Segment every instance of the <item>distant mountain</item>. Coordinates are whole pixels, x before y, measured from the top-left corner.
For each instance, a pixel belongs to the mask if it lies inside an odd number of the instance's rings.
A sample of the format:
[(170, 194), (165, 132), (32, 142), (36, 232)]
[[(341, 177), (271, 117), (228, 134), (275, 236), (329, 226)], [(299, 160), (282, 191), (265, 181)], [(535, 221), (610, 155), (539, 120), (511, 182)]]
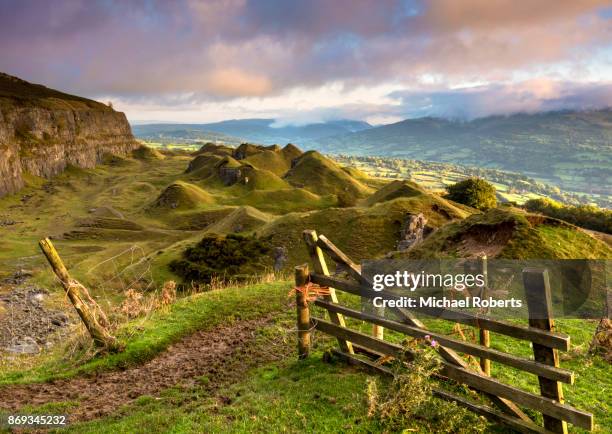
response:
[(340, 120), (296, 126), (291, 125), (277, 126), (275, 119), (243, 119), (239, 120), (229, 120), (215, 123), (201, 124), (150, 124), (146, 125), (134, 124), (133, 129), (135, 135), (140, 138), (147, 139), (163, 138), (168, 139), (182, 139), (197, 140), (199, 136), (203, 140), (207, 140), (211, 133), (222, 134), (233, 139), (263, 144), (278, 144), (295, 143), (303, 145), (322, 138), (341, 135), (365, 130), (372, 127), (367, 122), (348, 120)]
[(494, 116), (463, 122), (430, 117), (408, 120), (320, 140), (315, 147), (326, 153), (339, 154), (394, 156), (413, 159), (456, 163), (517, 171), (561, 186), (569, 190), (611, 195), (612, 175), (612, 109), (582, 112), (566, 111), (504, 116)]

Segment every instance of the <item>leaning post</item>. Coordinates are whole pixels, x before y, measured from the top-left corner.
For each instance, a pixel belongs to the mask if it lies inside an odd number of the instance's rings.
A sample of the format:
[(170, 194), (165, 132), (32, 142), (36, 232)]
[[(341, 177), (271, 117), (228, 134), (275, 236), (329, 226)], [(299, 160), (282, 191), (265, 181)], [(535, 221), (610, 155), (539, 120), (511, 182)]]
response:
[(101, 347), (114, 352), (122, 349), (116, 338), (109, 333), (97, 320), (94, 313), (82, 299), (79, 289), (79, 283), (69, 275), (69, 273), (59, 255), (49, 238), (38, 241), (41, 249), (59, 280), (78, 314), (91, 336), (96, 346)]

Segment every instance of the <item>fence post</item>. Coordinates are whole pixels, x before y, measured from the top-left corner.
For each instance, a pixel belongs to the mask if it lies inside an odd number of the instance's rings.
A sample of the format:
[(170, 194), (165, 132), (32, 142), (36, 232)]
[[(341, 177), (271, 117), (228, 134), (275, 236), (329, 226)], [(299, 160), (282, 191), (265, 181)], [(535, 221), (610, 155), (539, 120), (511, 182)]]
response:
[(305, 286), (308, 282), (309, 270), (307, 264), (299, 266), (295, 267), (296, 302), (298, 341), (298, 358), (303, 359), (307, 358), (309, 354), (311, 341), (310, 334), (311, 322), (307, 296), (305, 292), (298, 289)]
[(112, 352), (120, 351), (122, 348), (116, 338), (110, 334), (106, 327), (101, 324), (96, 317), (95, 313), (96, 307), (101, 318), (106, 318), (100, 308), (95, 304), (90, 308), (83, 300), (79, 288), (80, 285), (76, 280), (72, 279), (61, 258), (49, 238), (46, 238), (39, 241), (39, 245), (73, 305), (92, 338), (96, 346), (105, 348)]
[[(487, 255), (480, 256), (479, 269), (480, 273), (484, 275), (484, 284), (481, 293), (481, 297), (486, 295), (488, 288), (488, 270)], [(490, 347), (490, 334), (489, 330), (483, 328), (479, 328), (479, 340), (480, 344), (486, 347)], [(486, 375), (491, 376), (491, 364), (490, 360), (483, 357), (480, 360), (480, 365), (482, 370)]]
[[(531, 268), (524, 268), (523, 273), (523, 279), (526, 299), (529, 315), (529, 326), (548, 331), (554, 331), (554, 321), (552, 315), (552, 299), (548, 273), (547, 269)], [(558, 350), (532, 342), (534, 357), (537, 362), (559, 367)], [(542, 377), (538, 377), (541, 395), (555, 400), (560, 403), (564, 402), (562, 386), (559, 382)], [(567, 433), (567, 422), (543, 414), (544, 426), (547, 430), (557, 433)]]
[[(330, 274), (321, 248), (317, 246), (318, 237), (316, 231), (312, 230), (305, 230), (303, 233), (303, 237), (307, 247), (309, 255), (312, 259), (315, 272), (327, 276)], [(350, 354), (354, 354), (354, 350), (351, 342), (338, 338), (338, 342), (341, 350)], [(334, 324), (345, 327), (345, 321), (342, 315), (335, 313), (329, 312), (330, 318)], [(335, 289), (330, 287), (329, 290), (330, 294), (324, 298), (334, 303), (338, 303), (338, 301)]]

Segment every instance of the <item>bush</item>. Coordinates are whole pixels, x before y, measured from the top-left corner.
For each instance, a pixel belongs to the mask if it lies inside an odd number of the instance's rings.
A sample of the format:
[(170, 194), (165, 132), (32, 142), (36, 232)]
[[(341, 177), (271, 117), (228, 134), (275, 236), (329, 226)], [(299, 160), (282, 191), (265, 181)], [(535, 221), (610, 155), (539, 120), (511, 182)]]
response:
[(496, 207), (497, 203), (495, 187), (491, 183), (479, 178), (469, 178), (447, 187), (448, 194), (446, 198), (462, 204), (467, 205), (480, 210), (484, 210)]
[(368, 379), (367, 388), (368, 416), (378, 418), (385, 426), (386, 431), (393, 432), (405, 432), (417, 427), (429, 432), (460, 433), (473, 433), (482, 432), (486, 429), (487, 423), (483, 418), (453, 402), (448, 402), (433, 396), (433, 382), (431, 377), (439, 371), (441, 366), (440, 358), (435, 349), (435, 341), (427, 341), (416, 339), (410, 341), (406, 348), (406, 356), (397, 363), (393, 381), (383, 393), (379, 392), (378, 383), (373, 379)]
[(219, 236), (212, 235), (204, 237), (199, 243), (186, 249), (183, 254), (183, 259), (175, 260), (169, 264), (170, 270), (189, 281), (199, 282), (209, 284), (215, 277), (224, 280), (244, 280), (263, 273), (272, 266), (271, 247), (268, 240), (234, 234)]
[(612, 211), (604, 209), (591, 205), (581, 205), (577, 206), (565, 205), (550, 199), (531, 199), (524, 204), (524, 208), (532, 212), (538, 212), (553, 218), (557, 218), (582, 227), (593, 230), (612, 234)]

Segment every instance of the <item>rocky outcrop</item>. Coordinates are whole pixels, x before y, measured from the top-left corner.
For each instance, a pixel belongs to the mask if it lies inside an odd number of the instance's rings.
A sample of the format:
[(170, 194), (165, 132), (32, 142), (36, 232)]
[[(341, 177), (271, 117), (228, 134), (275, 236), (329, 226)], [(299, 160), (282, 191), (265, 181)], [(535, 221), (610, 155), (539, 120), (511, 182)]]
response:
[(397, 248), (398, 251), (405, 251), (422, 242), (424, 238), (432, 232), (431, 228), (427, 226), (427, 220), (421, 212), (418, 215), (408, 214), (401, 230), (400, 239)]
[(125, 115), (101, 103), (61, 93), (0, 73), (0, 196), (17, 192), (24, 184), (23, 176), (25, 172), (38, 176), (48, 178), (60, 173), (69, 165), (85, 168), (92, 168), (101, 161), (104, 154), (112, 154), (123, 155), (136, 148), (138, 144), (133, 137)]

